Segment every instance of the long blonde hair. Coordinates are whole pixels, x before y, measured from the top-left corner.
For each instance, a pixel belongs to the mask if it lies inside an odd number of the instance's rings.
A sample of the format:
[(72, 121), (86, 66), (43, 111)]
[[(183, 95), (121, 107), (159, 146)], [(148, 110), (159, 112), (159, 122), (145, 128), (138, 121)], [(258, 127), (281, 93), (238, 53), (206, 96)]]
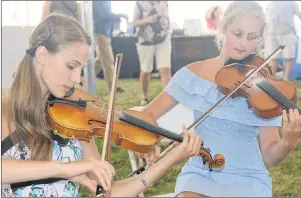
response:
[[(11, 138), (15, 144), (21, 140), (29, 146), (32, 160), (51, 160), (53, 144), (51, 138), (50, 129), (44, 117), (45, 107), (45, 101), (42, 96), (42, 91), (38, 79), (34, 70), (33, 57), (30, 55), (26, 54), (18, 65), (18, 70), (14, 75), (14, 79), (11, 87), (8, 92), (8, 102), (7, 107), (8, 119), (8, 123), (15, 123), (15, 131), (13, 134), (10, 127)], [(91, 38), (77, 21), (71, 17), (56, 13), (50, 15), (41, 22), (34, 30), (29, 40), (29, 49), (35, 49), (43, 44), (46, 47), (50, 53), (57, 53), (63, 48), (75, 42), (82, 42), (91, 45)]]
[(260, 19), (263, 23), (261, 38), (258, 44), (257, 49), (257, 50), (262, 46), (263, 42), (263, 37), (266, 25), (266, 17), (264, 11), (261, 6), (257, 2), (253, 1), (235, 1), (229, 5), (224, 13), (223, 17), (217, 29), (217, 33), (216, 37), (217, 45), (219, 50), (222, 51), (224, 35), (229, 24), (230, 24), (236, 19), (244, 15), (251, 14), (252, 14)]

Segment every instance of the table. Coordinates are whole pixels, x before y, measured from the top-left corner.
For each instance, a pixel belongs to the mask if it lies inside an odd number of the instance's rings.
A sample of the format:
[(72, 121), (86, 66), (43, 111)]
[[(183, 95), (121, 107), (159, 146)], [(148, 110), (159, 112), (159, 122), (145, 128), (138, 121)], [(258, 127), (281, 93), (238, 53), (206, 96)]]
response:
[[(171, 38), (172, 46), (172, 54), (171, 58), (172, 68), (172, 75), (180, 69), (190, 63), (203, 60), (217, 56), (219, 53), (215, 40), (215, 36), (174, 36)], [(128, 37), (112, 37), (112, 47), (114, 56), (119, 53), (123, 53), (123, 59), (122, 64), (120, 70), (120, 78), (138, 78), (140, 70), (139, 65), (139, 61), (136, 49), (136, 39), (133, 35)], [(103, 73), (102, 71), (98, 73), (98, 77), (103, 78)], [(153, 72), (157, 71), (156, 70), (154, 61), (154, 68)]]

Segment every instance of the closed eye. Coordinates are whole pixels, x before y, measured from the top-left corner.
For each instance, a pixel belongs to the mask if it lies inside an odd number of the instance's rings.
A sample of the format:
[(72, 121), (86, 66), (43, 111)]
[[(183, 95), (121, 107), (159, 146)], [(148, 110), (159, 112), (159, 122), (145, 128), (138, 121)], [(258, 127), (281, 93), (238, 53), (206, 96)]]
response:
[(232, 34), (239, 38), (241, 38), (243, 35), (243, 33), (239, 31), (232, 31)]
[(255, 40), (259, 37), (256, 35), (249, 35), (248, 38), (248, 40)]
[(75, 67), (69, 64), (67, 64), (68, 69), (72, 70), (76, 68)]

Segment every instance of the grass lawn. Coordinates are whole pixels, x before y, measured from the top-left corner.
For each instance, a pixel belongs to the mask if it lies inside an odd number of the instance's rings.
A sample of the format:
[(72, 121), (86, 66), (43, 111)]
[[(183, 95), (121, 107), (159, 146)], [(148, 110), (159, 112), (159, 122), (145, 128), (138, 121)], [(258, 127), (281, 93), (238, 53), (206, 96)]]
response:
[[(301, 147), (300, 143), (290, 157), (277, 166), (269, 169), (273, 182), (273, 196), (286, 196), (301, 197)], [(142, 96), (142, 91), (140, 87), (138, 79), (129, 79), (125, 80), (120, 80), (120, 84), (126, 91), (122, 93), (117, 93), (116, 98), (116, 109), (127, 108), (139, 105), (140, 100)], [(184, 162), (175, 166), (171, 169), (159, 180), (154, 185), (154, 186), (144, 193), (144, 196), (152, 196), (169, 193), (173, 192), (176, 178)], [(113, 146), (110, 161), (115, 168), (116, 172), (116, 180), (127, 178), (129, 173), (131, 172), (131, 167), (127, 150)], [(97, 80), (97, 94), (101, 99), (103, 101), (108, 102), (109, 96), (108, 90), (104, 80)], [(149, 91), (151, 100), (161, 91), (161, 86), (158, 79), (152, 79)], [(80, 192), (81, 197), (89, 197), (90, 193), (81, 185)], [(99, 138), (96, 140), (100, 153), (102, 148), (102, 139)], [(295, 82), (298, 88), (299, 96), (301, 96), (301, 82)]]
[[(296, 149), (290, 157), (277, 166), (269, 168), (273, 183), (273, 196), (291, 196), (296, 197), (301, 196), (301, 145), (299, 144)], [(134, 106), (138, 106), (142, 95), (142, 91), (138, 79), (128, 79), (126, 80), (120, 80), (120, 84), (125, 90), (125, 92), (116, 94), (116, 108), (120, 109), (123, 108), (129, 108)], [(154, 185), (154, 186), (144, 193), (144, 196), (152, 196), (169, 193), (173, 192), (176, 177), (178, 174), (184, 162), (175, 166), (171, 169), (159, 180)], [(127, 178), (129, 173), (131, 172), (131, 167), (127, 150), (113, 146), (110, 163), (115, 167), (116, 173), (116, 180)], [(104, 80), (97, 80), (97, 94), (103, 101), (108, 102), (109, 98), (108, 90)], [(149, 91), (151, 99), (155, 98), (157, 94), (161, 91), (160, 81), (157, 79), (152, 79)], [(89, 196), (89, 192), (84, 188), (82, 186), (80, 192), (83, 197)], [(102, 140), (98, 138), (97, 143), (101, 152)], [(301, 82), (295, 82), (299, 89), (299, 96), (301, 93)]]

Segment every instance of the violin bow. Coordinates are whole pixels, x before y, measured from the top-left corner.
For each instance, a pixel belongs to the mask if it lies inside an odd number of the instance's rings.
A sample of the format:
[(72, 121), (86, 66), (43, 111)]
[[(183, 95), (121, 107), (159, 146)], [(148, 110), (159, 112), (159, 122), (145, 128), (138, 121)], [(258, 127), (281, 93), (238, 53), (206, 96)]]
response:
[[(236, 92), (245, 82), (251, 78), (259, 71), (269, 62), (278, 54), (284, 49), (285, 45), (281, 45), (267, 58), (266, 58), (263, 64), (252, 71), (247, 75), (245, 79), (234, 88), (226, 95), (220, 100), (211, 108), (205, 113), (190, 125), (187, 129), (189, 130), (197, 125), (201, 122), (207, 117), (208, 117), (210, 113), (211, 113), (219, 106), (228, 98)], [(157, 161), (171, 149), (175, 146), (176, 142), (173, 141), (169, 143), (167, 148), (163, 150), (163, 151), (155, 161), (155, 162)]]
[[(115, 98), (117, 83), (118, 79), (120, 70), (121, 62), (122, 62), (123, 54), (121, 53), (122, 54), (117, 54), (116, 57), (114, 69), (112, 86), (111, 91), (109, 105), (107, 117), (105, 132), (102, 153), (102, 160), (104, 160), (109, 161), (110, 157), (111, 145), (111, 136), (113, 127), (114, 113), (116, 97)], [(97, 186), (96, 192), (96, 196), (99, 197), (105, 197), (106, 195), (99, 183)]]

